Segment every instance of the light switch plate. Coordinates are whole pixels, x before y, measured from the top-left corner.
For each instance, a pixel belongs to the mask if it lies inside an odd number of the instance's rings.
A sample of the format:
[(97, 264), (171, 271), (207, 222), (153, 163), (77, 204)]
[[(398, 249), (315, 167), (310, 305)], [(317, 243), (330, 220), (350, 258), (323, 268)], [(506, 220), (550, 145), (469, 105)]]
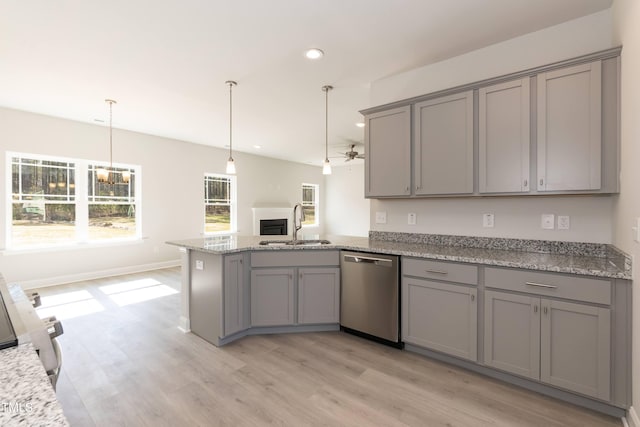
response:
[(555, 227), (555, 215), (553, 214), (542, 214), (541, 217), (541, 228), (546, 229), (554, 229)]
[(195, 262), (195, 266), (196, 270), (204, 270), (204, 261), (202, 260), (196, 260)]
[(408, 225), (416, 225), (417, 219), (417, 214), (415, 213), (408, 213)]
[(382, 211), (378, 211), (380, 212), (376, 212), (375, 217), (375, 222), (378, 224), (386, 224), (387, 221), (386, 212)]
[(487, 214), (483, 214), (483, 227), (486, 228), (493, 228), (494, 226), (494, 214), (489, 213)]
[(633, 235), (633, 239), (636, 243), (640, 243), (640, 218), (635, 218), (634, 223), (634, 225), (636, 226), (632, 227)]
[(566, 230), (570, 229), (570, 217), (568, 216), (561, 216), (559, 215), (557, 219), (557, 228), (560, 230)]

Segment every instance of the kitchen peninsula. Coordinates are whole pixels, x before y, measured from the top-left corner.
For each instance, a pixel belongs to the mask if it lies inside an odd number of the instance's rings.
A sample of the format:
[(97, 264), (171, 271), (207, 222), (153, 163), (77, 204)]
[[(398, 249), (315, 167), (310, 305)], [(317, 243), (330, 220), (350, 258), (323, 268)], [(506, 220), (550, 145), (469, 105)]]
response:
[(340, 251), (345, 250), (401, 256), (401, 335), (406, 349), (619, 417), (630, 404), (631, 326), (631, 263), (628, 257), (611, 245), (586, 243), (381, 232), (371, 232), (369, 238), (327, 236), (328, 244), (296, 245), (260, 245), (264, 237), (225, 236), (166, 242), (180, 248), (182, 255), (183, 290), (180, 328), (190, 330), (218, 347), (252, 334), (339, 330)]

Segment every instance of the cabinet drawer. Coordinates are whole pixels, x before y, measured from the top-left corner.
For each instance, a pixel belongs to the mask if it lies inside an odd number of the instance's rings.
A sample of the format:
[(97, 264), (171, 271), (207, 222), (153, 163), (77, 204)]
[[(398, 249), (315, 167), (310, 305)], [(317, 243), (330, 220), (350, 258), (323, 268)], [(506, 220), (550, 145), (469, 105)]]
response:
[(567, 276), (551, 273), (495, 268), (485, 268), (485, 286), (489, 288), (495, 288), (541, 295), (609, 305), (611, 301), (611, 283), (606, 280), (574, 276)]
[(339, 266), (339, 251), (317, 250), (301, 250), (289, 251), (275, 250), (273, 251), (260, 251), (251, 253), (251, 267), (287, 267), (310, 266)]
[(403, 257), (402, 270), (402, 274), (406, 276), (411, 276), (448, 281), (475, 285), (477, 284), (478, 270), (476, 266), (471, 265), (429, 260), (408, 258)]

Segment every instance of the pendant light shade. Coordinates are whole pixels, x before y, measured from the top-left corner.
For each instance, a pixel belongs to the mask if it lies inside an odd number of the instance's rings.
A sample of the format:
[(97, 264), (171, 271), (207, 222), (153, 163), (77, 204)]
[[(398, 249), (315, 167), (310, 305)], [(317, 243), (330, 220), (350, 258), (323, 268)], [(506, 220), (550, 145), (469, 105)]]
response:
[(323, 168), (322, 173), (325, 175), (331, 175), (331, 167), (330, 162), (328, 156), (328, 97), (329, 91), (333, 89), (333, 87), (329, 85), (326, 85), (321, 88), (325, 93), (325, 159), (323, 163)]
[(112, 175), (113, 169), (113, 154), (112, 131), (112, 108), (113, 104), (118, 103), (114, 100), (110, 99), (105, 99), (105, 102), (109, 104), (109, 148), (110, 152), (109, 156), (110, 160), (109, 168), (104, 167), (98, 168), (96, 172), (97, 176), (98, 182), (103, 183), (107, 183), (112, 184), (114, 180)]
[(233, 86), (237, 85), (237, 82), (229, 80), (229, 81), (224, 82), (229, 85), (229, 157), (227, 161), (226, 168), (226, 174), (236, 174), (235, 162), (232, 155), (232, 90)]

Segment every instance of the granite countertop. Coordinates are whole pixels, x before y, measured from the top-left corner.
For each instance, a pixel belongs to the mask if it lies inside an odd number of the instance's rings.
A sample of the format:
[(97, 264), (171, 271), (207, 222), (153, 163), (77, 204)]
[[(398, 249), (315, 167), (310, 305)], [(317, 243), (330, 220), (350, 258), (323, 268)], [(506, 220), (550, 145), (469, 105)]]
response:
[(33, 425), (42, 426), (65, 426), (69, 425), (57, 400), (55, 392), (32, 343), (28, 343), (0, 351), (0, 426), (29, 426)]
[[(166, 242), (168, 244), (193, 250), (224, 254), (246, 251), (279, 250), (314, 250), (341, 249), (439, 260), (564, 273), (628, 280), (632, 280), (630, 260), (626, 255), (610, 245), (602, 244), (511, 239), (465, 237), (461, 236), (417, 235), (405, 233), (372, 232), (370, 237), (322, 236), (332, 244), (307, 246), (301, 245), (264, 246), (259, 244), (260, 241), (286, 239), (286, 236), (219, 236)], [(310, 238), (317, 239), (318, 235)]]

